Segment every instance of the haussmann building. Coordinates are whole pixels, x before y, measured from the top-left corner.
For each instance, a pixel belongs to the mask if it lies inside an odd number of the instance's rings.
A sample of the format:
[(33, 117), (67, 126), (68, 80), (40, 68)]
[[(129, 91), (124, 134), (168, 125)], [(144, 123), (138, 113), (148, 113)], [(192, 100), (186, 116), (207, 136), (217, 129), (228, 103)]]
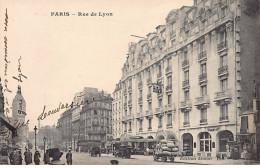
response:
[(240, 158), (253, 159), (260, 150), (259, 143), (259, 114), (257, 110), (259, 96), (260, 70), (260, 47), (260, 31), (259, 0), (194, 0), (194, 6), (186, 6), (170, 11), (166, 18), (166, 24), (157, 26), (155, 32), (148, 33), (146, 38), (134, 43), (129, 43), (129, 54), (122, 68), (122, 76), (113, 94), (113, 139), (127, 142), (138, 150), (155, 147), (150, 143), (161, 139), (175, 139), (179, 144), (180, 154), (190, 156), (214, 157), (218, 154), (229, 156), (234, 147), (238, 150)]

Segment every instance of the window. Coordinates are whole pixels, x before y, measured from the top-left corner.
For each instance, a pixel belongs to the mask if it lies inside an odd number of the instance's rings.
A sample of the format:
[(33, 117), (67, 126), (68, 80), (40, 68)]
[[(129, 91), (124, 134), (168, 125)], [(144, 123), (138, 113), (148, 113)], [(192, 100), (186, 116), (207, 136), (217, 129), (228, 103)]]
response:
[(158, 73), (161, 74), (161, 65), (158, 65)]
[(169, 47), (173, 47), (175, 44), (176, 40), (174, 39), (172, 39), (170, 44), (172, 45)]
[(190, 124), (189, 123), (189, 112), (184, 112), (184, 125)]
[(222, 104), (224, 105), (220, 105), (220, 120), (227, 120), (228, 118), (228, 104)]
[(172, 95), (168, 95), (167, 103), (170, 104), (172, 104)]
[(221, 56), (220, 59), (220, 67), (228, 66), (227, 65), (227, 55), (223, 55), (225, 56)]
[(152, 103), (150, 101), (148, 104), (148, 109), (151, 110), (152, 110)]
[(206, 49), (205, 41), (202, 41), (200, 44), (200, 53), (201, 53), (207, 50)]
[(203, 152), (208, 152), (212, 151), (211, 142), (212, 142), (211, 139), (211, 135), (207, 132), (202, 132), (204, 133), (200, 133), (199, 138), (200, 136), (200, 151)]
[(247, 131), (248, 129), (248, 116), (244, 116), (242, 117), (241, 118), (241, 127), (240, 132), (241, 134), (245, 134), (249, 132)]
[(188, 60), (188, 54), (186, 50), (184, 53), (184, 61), (187, 60)]
[(98, 114), (97, 110), (94, 110), (94, 115), (98, 115)]
[(142, 130), (142, 120), (139, 120), (139, 130)]
[(139, 97), (142, 98), (142, 90), (139, 90)]
[(202, 86), (200, 87), (201, 89), (201, 95), (202, 97), (206, 95), (207, 95), (207, 85)]
[(168, 114), (167, 117), (167, 124), (168, 126), (172, 126), (172, 114)]
[(222, 80), (220, 82), (220, 90), (222, 91), (226, 91), (228, 87), (228, 80), (226, 79)]
[(166, 37), (165, 31), (162, 31), (161, 34), (162, 38), (165, 39)]
[(201, 69), (201, 74), (206, 74), (207, 72), (207, 68), (206, 70), (207, 66), (206, 68), (206, 63), (202, 64), (201, 63), (200, 71)]
[(227, 41), (226, 40), (226, 35), (227, 37), (226, 32), (226, 30), (224, 30), (220, 32), (220, 43), (223, 42)]
[(162, 126), (162, 117), (158, 117), (158, 128), (161, 128)]
[(189, 80), (189, 71), (184, 71), (184, 80)]
[(139, 105), (139, 110), (141, 113), (143, 109), (142, 105)]
[(201, 111), (201, 119), (200, 123), (208, 122), (207, 121), (207, 109), (206, 108), (202, 108)]
[(171, 57), (167, 59), (167, 67), (171, 66), (172, 65), (172, 61)]
[(161, 106), (162, 108), (162, 99), (159, 99), (158, 103), (160, 108)]
[(129, 131), (132, 131), (132, 124), (133, 123), (129, 122)]
[(150, 117), (148, 120), (148, 129), (152, 129), (152, 119)]
[(185, 100), (189, 100), (189, 90), (185, 91), (184, 92), (184, 98)]
[(133, 108), (129, 107), (129, 115), (133, 114), (132, 113), (132, 109)]
[(172, 76), (168, 76), (167, 78), (167, 82), (168, 86), (171, 86), (172, 84)]

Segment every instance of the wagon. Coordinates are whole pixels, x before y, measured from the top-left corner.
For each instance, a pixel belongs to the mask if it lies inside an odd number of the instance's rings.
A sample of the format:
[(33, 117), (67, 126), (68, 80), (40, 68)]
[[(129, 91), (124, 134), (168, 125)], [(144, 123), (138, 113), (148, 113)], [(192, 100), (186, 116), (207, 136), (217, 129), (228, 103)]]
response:
[(132, 147), (128, 145), (121, 145), (120, 148), (115, 151), (115, 157), (130, 158), (131, 156), (131, 151)]
[(179, 151), (178, 147), (175, 143), (175, 141), (171, 140), (170, 141), (164, 140), (160, 140), (159, 142), (158, 140), (156, 147), (155, 146), (153, 157), (154, 157), (154, 161), (158, 161), (160, 160), (166, 162), (167, 162), (168, 158), (171, 162), (174, 162), (174, 158), (178, 155), (178, 151)]

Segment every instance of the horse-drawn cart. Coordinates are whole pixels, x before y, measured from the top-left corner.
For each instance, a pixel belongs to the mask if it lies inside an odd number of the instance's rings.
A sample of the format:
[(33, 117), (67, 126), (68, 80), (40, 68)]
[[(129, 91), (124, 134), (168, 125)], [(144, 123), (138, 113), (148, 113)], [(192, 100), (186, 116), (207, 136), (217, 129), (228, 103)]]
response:
[(154, 156), (154, 161), (159, 161), (161, 158), (161, 161), (167, 162), (168, 158), (171, 162), (174, 162), (174, 158), (178, 155), (178, 151), (179, 151), (177, 144), (176, 146), (176, 141), (172, 140), (166, 141), (168, 140), (159, 140), (155, 148), (153, 158)]

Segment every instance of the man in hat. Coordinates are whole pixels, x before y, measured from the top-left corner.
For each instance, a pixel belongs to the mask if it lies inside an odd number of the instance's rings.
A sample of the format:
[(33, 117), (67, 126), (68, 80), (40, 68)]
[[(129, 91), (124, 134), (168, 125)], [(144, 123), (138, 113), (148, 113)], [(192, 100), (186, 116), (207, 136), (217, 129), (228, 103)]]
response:
[(36, 151), (34, 155), (34, 159), (35, 165), (39, 165), (40, 161), (40, 156), (41, 158), (39, 151)]
[(72, 165), (72, 156), (71, 149), (69, 149), (69, 151), (66, 155), (67, 164), (70, 165)]

